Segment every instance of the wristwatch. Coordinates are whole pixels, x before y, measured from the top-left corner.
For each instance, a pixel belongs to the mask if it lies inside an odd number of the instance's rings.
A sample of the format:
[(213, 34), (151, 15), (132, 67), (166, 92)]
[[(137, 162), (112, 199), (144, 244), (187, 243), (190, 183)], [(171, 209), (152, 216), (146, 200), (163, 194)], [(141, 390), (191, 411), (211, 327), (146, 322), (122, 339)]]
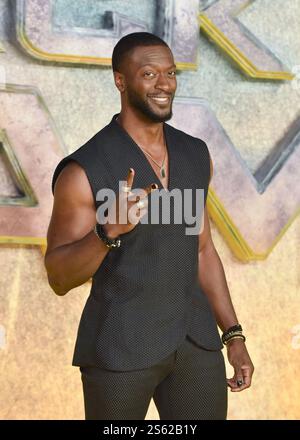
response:
[(119, 248), (121, 244), (121, 240), (120, 237), (118, 237), (114, 239), (107, 236), (102, 225), (98, 223), (97, 222), (94, 228), (94, 231), (98, 238), (102, 240), (108, 248), (112, 249), (113, 248)]

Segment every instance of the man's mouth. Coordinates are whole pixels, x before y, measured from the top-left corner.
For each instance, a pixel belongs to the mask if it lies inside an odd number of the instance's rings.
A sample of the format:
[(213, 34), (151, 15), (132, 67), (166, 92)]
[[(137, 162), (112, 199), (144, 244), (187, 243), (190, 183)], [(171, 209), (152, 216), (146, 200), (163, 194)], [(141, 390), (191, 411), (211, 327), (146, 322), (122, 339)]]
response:
[(161, 104), (165, 104), (169, 102), (170, 100), (170, 96), (149, 96), (149, 98), (156, 102)]

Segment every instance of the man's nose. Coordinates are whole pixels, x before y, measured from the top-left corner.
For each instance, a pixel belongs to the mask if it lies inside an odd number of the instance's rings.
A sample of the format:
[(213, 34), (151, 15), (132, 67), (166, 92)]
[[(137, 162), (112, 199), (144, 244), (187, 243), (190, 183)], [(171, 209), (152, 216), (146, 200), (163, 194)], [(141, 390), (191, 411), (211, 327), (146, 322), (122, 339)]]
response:
[(155, 87), (166, 91), (171, 91), (173, 88), (169, 79), (167, 76), (167, 74), (160, 73), (158, 76), (157, 81)]

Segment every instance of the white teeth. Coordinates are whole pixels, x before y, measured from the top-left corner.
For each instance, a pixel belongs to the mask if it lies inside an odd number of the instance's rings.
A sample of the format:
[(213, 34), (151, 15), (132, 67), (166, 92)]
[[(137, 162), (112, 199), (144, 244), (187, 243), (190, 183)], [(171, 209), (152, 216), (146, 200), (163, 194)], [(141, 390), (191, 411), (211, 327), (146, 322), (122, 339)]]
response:
[(167, 97), (161, 98), (163, 97), (152, 97), (152, 99), (157, 101), (160, 102), (167, 102), (169, 98)]

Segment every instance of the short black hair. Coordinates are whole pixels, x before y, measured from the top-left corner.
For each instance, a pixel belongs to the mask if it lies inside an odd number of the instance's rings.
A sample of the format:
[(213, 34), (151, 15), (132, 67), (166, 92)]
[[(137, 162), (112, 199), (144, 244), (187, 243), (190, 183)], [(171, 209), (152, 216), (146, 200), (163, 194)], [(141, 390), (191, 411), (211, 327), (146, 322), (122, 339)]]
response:
[(157, 36), (151, 33), (145, 32), (135, 32), (126, 35), (119, 40), (115, 46), (113, 50), (112, 57), (112, 67), (113, 71), (120, 71), (121, 65), (123, 61), (127, 54), (135, 48), (139, 46), (164, 45), (170, 49), (168, 45), (164, 40)]

